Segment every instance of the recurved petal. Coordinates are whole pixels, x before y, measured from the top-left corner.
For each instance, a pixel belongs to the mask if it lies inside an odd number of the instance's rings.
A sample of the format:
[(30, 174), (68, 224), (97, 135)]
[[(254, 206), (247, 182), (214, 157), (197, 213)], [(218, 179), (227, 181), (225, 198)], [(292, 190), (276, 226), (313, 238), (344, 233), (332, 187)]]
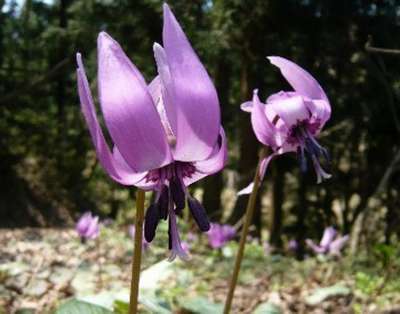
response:
[(322, 128), (324, 124), (328, 121), (331, 115), (331, 108), (328, 101), (324, 100), (313, 100), (311, 101), (306, 103), (307, 106), (312, 115), (316, 120), (320, 120), (320, 128)]
[(127, 163), (133, 170), (140, 172), (160, 167), (170, 162), (172, 158), (166, 136), (158, 114), (144, 80), (140, 73), (127, 57), (118, 43), (103, 31), (98, 38), (98, 81), (100, 101), (105, 121), (112, 139)]
[(253, 103), (252, 101), (247, 101), (243, 103), (242, 103), (240, 107), (242, 111), (247, 112), (251, 113), (250, 112), (252, 111)]
[[(262, 160), (261, 163), (259, 172), (260, 180), (260, 185), (261, 185), (265, 175), (267, 169), (270, 162), (275, 156), (279, 155), (279, 153), (272, 153), (272, 154)], [(251, 194), (254, 186), (254, 182), (251, 182), (248, 186), (241, 190), (237, 193), (237, 196)]]
[(313, 99), (323, 99), (329, 101), (325, 93), (322, 88), (319, 84), (307, 71), (303, 69), (293, 62), (281, 57), (277, 56), (270, 56), (266, 58), (268, 58), (271, 63), (279, 68), (282, 74), (292, 87), (298, 92)]
[[(176, 144), (173, 150), (174, 159), (182, 161), (197, 161), (207, 159), (212, 152), (219, 134), (220, 120), (220, 111), (218, 97), (214, 86), (206, 70), (191, 46), (187, 38), (167, 4), (164, 5), (163, 43), (165, 51), (165, 60), (167, 64), (161, 67), (168, 66), (171, 80), (164, 77), (163, 73), (159, 73), (169, 96), (164, 99), (166, 111), (172, 130), (176, 137)], [(158, 58), (158, 64), (162, 58)]]
[(114, 146), (113, 151), (113, 155), (115, 162), (119, 169), (122, 169), (127, 172), (131, 173), (131, 177), (134, 182), (133, 185), (139, 188), (147, 191), (149, 190), (153, 190), (158, 186), (157, 182), (149, 181), (146, 176), (147, 176), (148, 172), (143, 172), (135, 173), (126, 162), (116, 146)]
[(309, 118), (309, 113), (303, 99), (303, 97), (299, 96), (296, 96), (288, 98), (279, 100), (268, 104), (279, 116), (285, 123), (288, 128), (296, 124), (300, 121), (305, 120)]
[(345, 235), (345, 236), (337, 238), (336, 240), (332, 242), (329, 248), (329, 254), (339, 256), (340, 254), (340, 252), (349, 239), (349, 235)]
[(326, 252), (326, 248), (324, 248), (314, 243), (314, 241), (310, 239), (306, 239), (306, 241), (305, 241), (307, 246), (314, 251), (315, 254), (322, 254)]
[(185, 186), (188, 186), (193, 183), (207, 176), (215, 173), (220, 171), (225, 165), (227, 161), (227, 151), (226, 136), (224, 131), (222, 127), (220, 129), (220, 136), (214, 148), (213, 152), (210, 157), (205, 160), (196, 162), (194, 164), (196, 171), (190, 178), (183, 178)]
[(320, 246), (323, 247), (328, 247), (332, 242), (336, 236), (337, 232), (333, 227), (327, 227), (324, 231), (322, 238), (320, 242)]
[(119, 162), (115, 160), (106, 142), (97, 118), (93, 100), (92, 97), (82, 61), (81, 55), (78, 52), (77, 56), (78, 70), (77, 68), (78, 85), (78, 90), (81, 104), (81, 108), (86, 122), (88, 126), (95, 149), (100, 163), (104, 169), (109, 175), (110, 177), (119, 183), (125, 185), (132, 185), (138, 181), (138, 174), (128, 167), (121, 166)]
[(251, 113), (251, 121), (254, 132), (258, 140), (265, 145), (273, 147), (275, 146), (274, 136), (274, 132), (276, 132), (276, 129), (272, 122), (268, 120), (264, 109), (264, 105), (262, 105), (257, 94), (257, 90), (255, 90), (253, 96), (253, 105)]

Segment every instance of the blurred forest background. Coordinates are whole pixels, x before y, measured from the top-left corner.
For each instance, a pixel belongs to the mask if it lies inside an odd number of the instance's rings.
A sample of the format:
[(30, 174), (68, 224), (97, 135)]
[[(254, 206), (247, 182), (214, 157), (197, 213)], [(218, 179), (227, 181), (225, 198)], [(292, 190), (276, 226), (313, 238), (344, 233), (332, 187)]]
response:
[[(278, 250), (287, 240), (295, 238), (302, 244), (306, 237), (319, 238), (326, 226), (334, 225), (343, 233), (352, 233), (352, 250), (365, 243), (396, 242), (400, 234), (400, 140), (400, 53), (378, 53), (365, 46), (400, 49), (400, 1), (392, 0), (296, 0), (192, 0), (172, 0), (168, 2), (214, 81), (219, 93), (223, 122), (229, 138), (230, 159), (226, 169), (220, 174), (207, 178), (194, 187), (203, 192), (203, 202), (212, 220), (236, 224), (244, 213), (247, 196), (236, 198), (235, 191), (247, 185), (255, 170), (259, 146), (253, 133), (248, 115), (240, 111), (240, 104), (251, 97), (253, 88), (259, 88), (262, 97), (289, 87), (277, 70), (266, 59), (266, 55), (279, 55), (293, 60), (313, 74), (322, 85), (331, 101), (333, 115), (320, 137), (320, 142), (331, 151), (333, 178), (317, 186), (313, 172), (301, 175), (294, 155), (283, 156), (273, 161), (267, 174), (254, 223), (254, 235), (264, 235)], [(0, 6), (0, 227), (10, 227), (71, 225), (77, 216), (88, 210), (113, 219), (126, 215), (134, 206), (134, 190), (117, 185), (106, 176), (96, 160), (89, 135), (81, 115), (76, 87), (75, 53), (79, 51), (85, 58), (90, 82), (96, 82), (96, 36), (103, 29), (119, 41), (129, 56), (149, 81), (157, 74), (152, 51), (153, 41), (161, 42), (162, 16), (162, 0), (116, 0), (2, 1)], [(300, 245), (299, 258), (304, 253)]]

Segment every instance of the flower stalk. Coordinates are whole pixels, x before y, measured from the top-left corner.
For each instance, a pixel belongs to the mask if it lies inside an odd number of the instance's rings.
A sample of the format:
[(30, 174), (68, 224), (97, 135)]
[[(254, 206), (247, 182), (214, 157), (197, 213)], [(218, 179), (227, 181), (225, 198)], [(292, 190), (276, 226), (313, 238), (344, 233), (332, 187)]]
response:
[(131, 292), (130, 293), (129, 314), (134, 314), (138, 313), (138, 306), (139, 284), (141, 264), (142, 245), (144, 214), (145, 190), (138, 189), (137, 193), (136, 202), (136, 214), (135, 227), (134, 246), (134, 250), (132, 264)]
[(234, 268), (229, 287), (229, 289), (224, 308), (224, 314), (230, 313), (231, 308), (235, 289), (236, 287), (240, 269), (242, 260), (243, 258), (246, 241), (250, 225), (253, 217), (256, 201), (258, 189), (260, 185), (261, 179), (260, 172), (262, 165), (262, 163), (265, 158), (267, 154), (267, 148), (263, 147), (260, 152), (259, 156), (259, 160), (253, 181), (254, 184), (248, 201), (245, 215), (245, 219), (241, 235), (238, 251), (235, 262)]

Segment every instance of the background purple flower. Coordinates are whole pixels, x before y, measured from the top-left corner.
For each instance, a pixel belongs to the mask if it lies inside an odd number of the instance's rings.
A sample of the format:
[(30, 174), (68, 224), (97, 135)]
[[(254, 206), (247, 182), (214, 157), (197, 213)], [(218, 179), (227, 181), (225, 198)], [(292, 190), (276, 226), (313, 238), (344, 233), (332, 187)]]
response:
[(99, 217), (97, 216), (92, 216), (92, 212), (87, 212), (81, 216), (78, 221), (75, 228), (79, 236), (85, 240), (98, 238), (100, 229), (99, 222)]
[(339, 256), (341, 251), (348, 240), (349, 236), (348, 235), (342, 236), (338, 235), (337, 231), (332, 227), (327, 227), (324, 231), (323, 235), (319, 244), (316, 244), (312, 239), (306, 239), (306, 243), (309, 248), (316, 254), (323, 254), (334, 255)]
[(293, 252), (297, 251), (298, 247), (299, 247), (298, 243), (295, 239), (291, 239), (288, 243), (288, 249)]
[(208, 240), (209, 245), (213, 248), (220, 248), (226, 244), (229, 241), (235, 237), (236, 233), (236, 229), (232, 226), (225, 224), (226, 225), (221, 224), (213, 223), (212, 222), (210, 230), (207, 232)]

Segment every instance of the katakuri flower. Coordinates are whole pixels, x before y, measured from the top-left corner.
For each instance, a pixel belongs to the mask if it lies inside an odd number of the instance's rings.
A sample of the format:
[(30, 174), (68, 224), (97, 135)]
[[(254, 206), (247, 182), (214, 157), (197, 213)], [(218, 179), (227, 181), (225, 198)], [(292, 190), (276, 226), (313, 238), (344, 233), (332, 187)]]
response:
[(97, 238), (99, 235), (100, 228), (99, 223), (99, 217), (97, 216), (92, 216), (92, 212), (87, 212), (81, 216), (78, 221), (76, 225), (76, 231), (81, 238), (82, 241), (91, 240)]
[(80, 54), (77, 54), (78, 70), (78, 87), (82, 108), (100, 163), (111, 178), (123, 185), (133, 185), (145, 190), (152, 190), (156, 192), (155, 202), (146, 210), (144, 230), (145, 238), (149, 243), (153, 240), (158, 223), (162, 219), (169, 219), (169, 230), (171, 258), (187, 256), (181, 246), (176, 217), (183, 209), (187, 200), (191, 212), (201, 231), (208, 231), (210, 227), (206, 212), (200, 203), (188, 193), (187, 187), (198, 180), (221, 170), (225, 164), (227, 152), (225, 135), (220, 123), (220, 110), (216, 90), (207, 72), (194, 51), (180, 26), (168, 6), (164, 4), (163, 47), (156, 43), (153, 48), (158, 70), (158, 74), (148, 86), (142, 75), (125, 54), (119, 44), (103, 31), (98, 36), (98, 81), (99, 99), (106, 126), (114, 145), (112, 151), (108, 146), (97, 118), (94, 104)]
[(236, 233), (236, 231), (234, 227), (230, 225), (225, 224), (221, 224), (213, 223), (212, 222), (210, 230), (207, 233), (208, 238), (208, 242), (211, 247), (215, 249), (223, 247), (224, 245), (235, 237)]
[(312, 249), (315, 254), (323, 254), (334, 255), (339, 256), (342, 249), (350, 237), (348, 235), (342, 236), (338, 236), (337, 231), (332, 227), (327, 227), (324, 231), (322, 238), (319, 244), (314, 243), (314, 241), (310, 239), (306, 239), (306, 244)]
[[(260, 101), (257, 90), (254, 91), (253, 99), (241, 105), (242, 111), (251, 112), (251, 123), (257, 139), (263, 144), (271, 148), (272, 153), (262, 161), (260, 172), (261, 179), (263, 178), (268, 165), (273, 157), (288, 152), (297, 152), (301, 170), (305, 172), (307, 168), (307, 159), (311, 162), (315, 170), (318, 183), (332, 176), (324, 171), (320, 164), (320, 158), (322, 157), (329, 161), (328, 151), (317, 142), (316, 137), (330, 117), (331, 109), (329, 101), (325, 93), (317, 81), (306, 71), (294, 63), (282, 57), (272, 56), (268, 58), (272, 64), (278, 67), (282, 74), (295, 91), (281, 91), (268, 97), (265, 105)], [(251, 193), (252, 184), (238, 193), (245, 194)]]

